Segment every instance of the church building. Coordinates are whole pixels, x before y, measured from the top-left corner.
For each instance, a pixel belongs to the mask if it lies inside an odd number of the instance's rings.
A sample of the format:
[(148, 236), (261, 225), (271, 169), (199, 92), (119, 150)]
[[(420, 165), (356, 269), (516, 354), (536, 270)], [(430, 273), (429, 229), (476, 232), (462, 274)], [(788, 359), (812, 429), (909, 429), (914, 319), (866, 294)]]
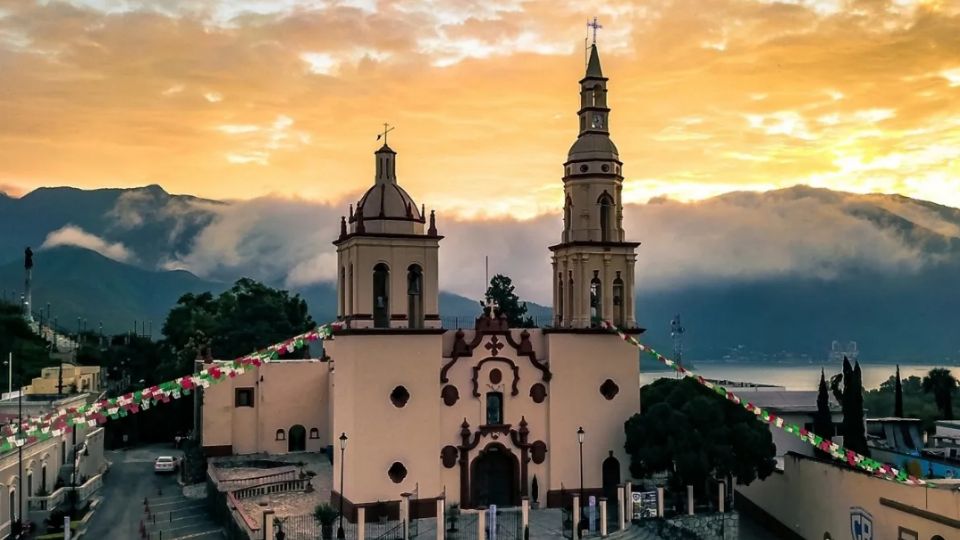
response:
[(431, 513), (433, 499), (442, 495), (465, 508), (519, 505), (521, 497), (537, 495), (541, 506), (560, 506), (564, 492), (578, 491), (581, 483), (579, 427), (582, 431), (583, 481), (585, 494), (614, 496), (616, 485), (629, 479), (629, 461), (624, 449), (624, 422), (640, 409), (637, 350), (599, 326), (607, 319), (629, 332), (639, 333), (634, 318), (634, 267), (638, 243), (625, 241), (622, 211), (623, 165), (610, 135), (607, 84), (595, 44), (580, 84), (579, 131), (563, 165), (564, 219), (559, 243), (551, 246), (554, 319), (548, 328), (512, 329), (493, 304), (481, 312), (472, 328), (442, 328), (438, 306), (438, 253), (442, 239), (433, 210), (429, 214), (398, 184), (396, 152), (385, 143), (375, 154), (374, 183), (341, 220), (337, 249), (338, 331), (325, 343), (323, 360), (273, 361), (204, 391), (202, 420), (203, 447), (209, 455), (322, 451), (335, 446), (342, 433), (350, 439), (341, 465), (339, 451), (333, 451), (333, 499), (351, 509), (399, 499), (416, 488), (421, 505), (411, 511)]

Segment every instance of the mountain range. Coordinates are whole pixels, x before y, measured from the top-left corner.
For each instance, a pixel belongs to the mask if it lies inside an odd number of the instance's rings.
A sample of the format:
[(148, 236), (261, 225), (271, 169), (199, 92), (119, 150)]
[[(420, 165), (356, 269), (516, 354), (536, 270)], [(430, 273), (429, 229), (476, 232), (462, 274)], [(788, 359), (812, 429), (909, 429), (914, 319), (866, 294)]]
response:
[[(686, 328), (683, 348), (688, 359), (823, 360), (832, 340), (857, 341), (864, 361), (960, 362), (960, 222), (960, 210), (896, 195), (860, 195), (799, 186), (765, 193), (736, 192), (692, 204), (660, 199), (625, 208), (625, 229), (643, 241), (637, 261), (637, 321), (648, 329), (645, 340), (670, 353), (670, 320), (679, 313)], [(107, 333), (131, 330), (134, 321), (153, 321), (155, 337), (168, 310), (184, 292), (224, 291), (236, 277), (247, 276), (302, 294), (317, 321), (331, 320), (336, 310), (332, 240), (342, 206), (278, 200), (216, 201), (166, 193), (159, 185), (130, 189), (41, 188), (19, 198), (0, 195), (0, 285), (5, 295), (19, 297), (23, 284), (22, 250), (29, 245), (35, 250), (33, 309), (44, 310), (47, 302), (62, 326), (73, 329), (79, 316), (94, 330), (101, 321)], [(442, 281), (463, 291), (464, 258), (486, 251), (513, 263), (503, 272), (512, 276), (522, 298), (549, 298), (549, 280), (542, 279), (550, 265), (545, 246), (555, 241), (556, 216), (523, 222), (441, 222), (448, 236), (441, 248)], [(446, 326), (469, 325), (480, 310), (476, 299), (448, 290), (441, 293), (441, 312)], [(550, 307), (529, 301), (530, 312), (541, 322), (549, 319)], [(493, 238), (494, 245), (471, 248), (475, 238)]]

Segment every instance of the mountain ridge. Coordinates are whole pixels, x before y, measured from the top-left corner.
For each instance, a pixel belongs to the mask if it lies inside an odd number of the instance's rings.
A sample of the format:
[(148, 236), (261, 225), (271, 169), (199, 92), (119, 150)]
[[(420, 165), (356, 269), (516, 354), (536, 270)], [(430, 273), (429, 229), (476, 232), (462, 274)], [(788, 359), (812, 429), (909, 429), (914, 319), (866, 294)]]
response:
[[(739, 355), (762, 362), (786, 358), (823, 358), (832, 339), (859, 341), (864, 360), (893, 361), (909, 359), (960, 361), (960, 338), (948, 330), (960, 324), (960, 286), (960, 209), (894, 194), (856, 194), (803, 185), (766, 192), (739, 191), (688, 204), (661, 198), (627, 208), (632, 220), (623, 227), (645, 242), (637, 259), (637, 322), (648, 329), (644, 339), (662, 350), (670, 350), (669, 320), (679, 312), (687, 327), (685, 348), (691, 360), (721, 359)], [(49, 296), (70, 300), (56, 310), (66, 318), (103, 316), (106, 323), (127, 329), (134, 319), (160, 321), (182, 292), (224, 291), (236, 277), (248, 276), (302, 295), (317, 321), (332, 320), (336, 311), (335, 287), (326, 268), (335, 260), (329, 245), (342, 209), (326, 205), (280, 200), (223, 202), (167, 193), (158, 184), (132, 189), (41, 188), (18, 198), (0, 197), (0, 250), (10, 262), (0, 266), (0, 283), (6, 290), (22, 290), (22, 249), (34, 245), (38, 264), (34, 306), (45, 305), (42, 274), (53, 267), (62, 279)], [(472, 255), (473, 243), (494, 237), (505, 256), (496, 267), (508, 267), (521, 296), (533, 289), (550, 291), (537, 276), (549, 268), (529, 246), (548, 231), (552, 241), (556, 222), (552, 216), (485, 229), (486, 223), (443, 221), (449, 236), (464, 239), (441, 249), (451, 263)], [(126, 261), (90, 259), (62, 247), (37, 249), (53, 233), (61, 234), (71, 224), (111, 245), (119, 244), (137, 256)], [(470, 326), (479, 311), (478, 301), (444, 290), (439, 298), (444, 326)], [(316, 269), (302, 285), (290, 286), (292, 268), (299, 262)], [(550, 320), (550, 307), (527, 302), (541, 326)], [(200, 275), (163, 273), (174, 266), (201, 270)], [(139, 288), (158, 288), (158, 297), (142, 296)], [(248, 264), (264, 257), (277, 260), (257, 268)], [(114, 276), (112, 287), (104, 287), (104, 276)], [(286, 221), (266, 221), (265, 217), (278, 216)], [(679, 250), (688, 250), (688, 255), (671, 257)], [(70, 313), (85, 306), (87, 313)]]

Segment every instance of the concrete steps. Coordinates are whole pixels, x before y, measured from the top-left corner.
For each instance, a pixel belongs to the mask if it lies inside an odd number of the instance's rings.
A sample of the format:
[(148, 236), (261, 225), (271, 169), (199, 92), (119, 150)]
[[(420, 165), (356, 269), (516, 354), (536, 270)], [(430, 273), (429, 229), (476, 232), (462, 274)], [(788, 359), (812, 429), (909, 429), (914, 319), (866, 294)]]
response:
[(222, 528), (217, 525), (208, 513), (205, 500), (190, 499), (178, 494), (154, 499), (150, 506), (151, 515), (145, 519), (148, 540), (223, 540)]

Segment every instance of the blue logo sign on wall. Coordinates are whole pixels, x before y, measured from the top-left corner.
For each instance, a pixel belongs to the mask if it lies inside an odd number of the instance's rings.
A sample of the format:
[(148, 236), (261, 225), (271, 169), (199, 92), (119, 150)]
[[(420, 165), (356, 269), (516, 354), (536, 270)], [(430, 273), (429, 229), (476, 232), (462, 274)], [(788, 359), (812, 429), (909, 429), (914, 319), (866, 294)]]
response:
[(851, 536), (853, 540), (874, 540), (872, 515), (864, 509), (859, 507), (851, 507), (850, 519), (851, 527)]

